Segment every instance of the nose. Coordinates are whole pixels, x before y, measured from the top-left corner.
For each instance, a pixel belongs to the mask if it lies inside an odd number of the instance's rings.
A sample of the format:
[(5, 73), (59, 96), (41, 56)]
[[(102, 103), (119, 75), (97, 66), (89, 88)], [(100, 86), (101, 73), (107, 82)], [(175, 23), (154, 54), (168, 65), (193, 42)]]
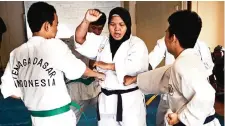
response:
[(118, 25), (115, 26), (115, 31), (119, 31), (120, 30), (120, 26)]

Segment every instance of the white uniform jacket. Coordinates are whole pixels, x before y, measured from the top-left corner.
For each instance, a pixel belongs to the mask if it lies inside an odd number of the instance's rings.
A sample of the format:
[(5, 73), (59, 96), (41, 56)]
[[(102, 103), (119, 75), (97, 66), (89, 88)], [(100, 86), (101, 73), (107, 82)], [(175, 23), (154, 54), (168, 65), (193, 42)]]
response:
[[(74, 56), (71, 51), (65, 43), (58, 39), (46, 39), (36, 36), (29, 39), (28, 41), (12, 51), (10, 54), (10, 58), (6, 68), (4, 74), (1, 79), (2, 83), (1, 91), (5, 99), (6, 98), (12, 95), (20, 97), (23, 101), (28, 109), (33, 111), (50, 110), (63, 106), (71, 102), (64, 80), (64, 74), (69, 79), (75, 79), (80, 78), (83, 74), (86, 68), (85, 64)], [(61, 119), (56, 117), (55, 123), (50, 123), (49, 121), (52, 119), (47, 118), (48, 122), (46, 125), (59, 125), (56, 120), (60, 120)], [(39, 125), (37, 120), (37, 125)], [(73, 119), (73, 121), (77, 119)], [(44, 125), (44, 121), (42, 124)], [(71, 119), (71, 118), (65, 120)]]
[[(100, 72), (103, 72), (106, 76), (105, 80), (100, 83), (101, 87), (108, 90), (124, 90), (134, 88), (138, 85), (135, 83), (129, 86), (124, 86), (123, 82), (125, 75), (129, 75), (134, 76), (139, 74), (148, 70), (148, 51), (146, 46), (144, 42), (140, 39), (138, 37), (132, 36), (127, 41), (123, 42), (117, 51), (113, 59), (112, 58), (108, 37), (94, 35), (93, 33), (87, 33), (86, 40), (81, 46), (76, 42), (77, 51), (81, 53), (81, 54), (90, 58), (96, 58), (97, 61), (102, 61), (108, 63), (114, 63), (116, 71), (105, 70), (98, 68), (96, 69)], [(99, 102), (100, 114), (116, 114), (117, 104), (117, 95), (111, 95), (106, 97), (102, 95), (99, 99), (100, 103)], [(140, 112), (140, 110), (130, 110), (129, 107), (124, 107), (125, 106), (129, 106), (134, 103), (143, 104), (143, 94), (132, 93), (122, 94), (123, 99), (123, 114), (133, 113)], [(139, 107), (141, 106), (143, 105), (139, 105)]]
[[(167, 93), (169, 107), (172, 111), (178, 113), (178, 117), (181, 122), (187, 126), (202, 126), (206, 118), (211, 115), (215, 114), (214, 106), (215, 98), (215, 91), (212, 87), (207, 80), (208, 75), (203, 64), (202, 65), (201, 59), (198, 54), (194, 49), (186, 49), (181, 53), (171, 67), (170, 66), (166, 66), (138, 75), (138, 80), (137, 78), (138, 85), (141, 90), (147, 94), (162, 94)], [(204, 125), (207, 126), (221, 126), (216, 118), (214, 120)]]

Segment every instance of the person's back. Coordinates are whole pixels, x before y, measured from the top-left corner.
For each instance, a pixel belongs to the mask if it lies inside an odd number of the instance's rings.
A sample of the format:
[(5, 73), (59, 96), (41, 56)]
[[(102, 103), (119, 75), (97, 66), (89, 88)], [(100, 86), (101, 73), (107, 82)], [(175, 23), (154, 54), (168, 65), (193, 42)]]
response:
[[(28, 42), (15, 49), (11, 54), (11, 57), (15, 58), (11, 63), (12, 67), (13, 79), (17, 79), (16, 86), (21, 89), (21, 94), (23, 100), (25, 104), (29, 110), (47, 110), (53, 108), (57, 108), (66, 104), (70, 102), (70, 98), (65, 87), (65, 83), (62, 77), (63, 73), (60, 70), (60, 66), (63, 62), (58, 59), (62, 54), (56, 53), (62, 51), (58, 49), (65, 49), (66, 49), (66, 45), (59, 40), (55, 39), (51, 39), (47, 40), (41, 37), (32, 37)], [(52, 98), (53, 95), (56, 98)], [(79, 76), (77, 74), (77, 79)], [(57, 49), (57, 51), (55, 50), (53, 49)], [(64, 48), (61, 47), (64, 46)]]
[(1, 78), (2, 82), (1, 92), (2, 92), (4, 98), (11, 97), (19, 99), (21, 98), (24, 102), (30, 113), (33, 125), (38, 126), (73, 126), (76, 122), (76, 118), (72, 111), (70, 110), (71, 100), (67, 91), (66, 86), (64, 80), (64, 74), (69, 79), (76, 79), (84, 75), (92, 77), (104, 77), (104, 75), (94, 72), (87, 68), (85, 64), (75, 57), (65, 43), (55, 38), (57, 32), (58, 18), (56, 11), (54, 7), (44, 2), (38, 2), (33, 4), (32, 4), (28, 11), (28, 23), (30, 27), (33, 34), (33, 37), (29, 39), (26, 43), (15, 49), (10, 53), (10, 58), (4, 73), (3, 77)]
[[(165, 57), (165, 65), (168, 65), (173, 64), (173, 63), (175, 60), (174, 56), (170, 53), (168, 51), (166, 47), (165, 41), (165, 37), (161, 38), (162, 39), (157, 40), (156, 46), (154, 48), (149, 54), (149, 63), (151, 66), (154, 70)], [(205, 67), (208, 76), (212, 74), (212, 70), (214, 65), (212, 61), (211, 54), (209, 49), (205, 42), (198, 39), (194, 47), (195, 50), (197, 55), (201, 57), (201, 60)], [(156, 122), (157, 126), (162, 126), (164, 125), (164, 121), (162, 117), (164, 117), (169, 106), (168, 105), (167, 94), (161, 94), (161, 97), (160, 102), (158, 106)]]

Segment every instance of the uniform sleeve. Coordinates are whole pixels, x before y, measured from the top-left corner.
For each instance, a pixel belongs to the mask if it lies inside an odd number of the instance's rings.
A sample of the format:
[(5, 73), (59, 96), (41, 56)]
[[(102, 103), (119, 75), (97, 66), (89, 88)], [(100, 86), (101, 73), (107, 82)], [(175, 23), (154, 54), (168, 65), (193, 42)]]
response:
[(144, 72), (148, 70), (148, 51), (146, 46), (142, 40), (135, 38), (135, 40), (136, 42), (132, 45), (131, 46), (126, 55), (127, 55), (125, 59), (123, 60), (118, 61), (120, 62), (115, 62), (115, 69), (118, 79), (120, 83), (123, 83), (124, 76), (126, 75), (135, 76), (140, 73)]
[(13, 53), (10, 54), (10, 58), (9, 62), (8, 62), (3, 75), (1, 78), (2, 83), (1, 86), (1, 92), (4, 98), (10, 97), (11, 95), (15, 95), (15, 96), (23, 98), (22, 97), (22, 93), (20, 88), (18, 87), (16, 87), (14, 80), (13, 81), (11, 62), (12, 64), (13, 55), (12, 55)]
[(214, 62), (213, 64), (211, 53), (208, 47), (205, 42), (199, 41), (198, 40), (199, 46), (199, 50), (201, 54), (200, 53), (202, 61), (203, 62), (205, 67), (207, 71), (208, 76), (209, 76), (213, 73), (212, 72), (214, 66)]
[(211, 85), (208, 82), (206, 78), (204, 78), (202, 74), (197, 69), (193, 68), (193, 69), (186, 70), (185, 76), (182, 76), (181, 74), (181, 92), (185, 98), (189, 101), (182, 109), (179, 113), (178, 111), (178, 117), (180, 121), (186, 125), (191, 126), (198, 126), (203, 125), (206, 118), (207, 117), (212, 113), (215, 100), (215, 92)]
[(106, 42), (108, 38), (104, 36), (96, 35), (93, 33), (87, 33), (85, 42), (81, 45), (78, 43), (74, 41), (75, 42), (76, 50), (81, 54), (89, 58), (90, 59), (95, 59), (98, 53), (99, 48), (102, 42), (103, 44), (105, 40)]
[(149, 62), (152, 67), (152, 69), (155, 69), (160, 63), (164, 58), (165, 57), (166, 49), (167, 51), (164, 39), (164, 36), (163, 38), (158, 40), (156, 46), (154, 48), (149, 54), (148, 59), (149, 57)]
[(54, 39), (55, 42), (54, 46), (54, 50), (52, 55), (53, 55), (55, 63), (54, 61), (54, 63), (56, 66), (56, 68), (63, 72), (64, 72), (66, 77), (71, 80), (73, 79), (77, 79), (81, 77), (84, 73), (86, 69), (86, 65), (79, 59), (77, 59), (69, 48), (65, 43), (60, 40), (56, 39)]
[(170, 76), (170, 71), (171, 65), (167, 65), (169, 66), (165, 66), (146, 72), (142, 73), (137, 76), (137, 83), (139, 88), (143, 93), (148, 94), (163, 94), (168, 93), (168, 84)]

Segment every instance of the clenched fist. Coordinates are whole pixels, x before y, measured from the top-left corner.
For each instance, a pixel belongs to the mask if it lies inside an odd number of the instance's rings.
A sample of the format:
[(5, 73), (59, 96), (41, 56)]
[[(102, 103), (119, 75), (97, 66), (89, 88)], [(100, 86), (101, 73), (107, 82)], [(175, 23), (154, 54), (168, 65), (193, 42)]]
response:
[(86, 13), (85, 18), (85, 20), (89, 22), (93, 22), (98, 20), (102, 14), (97, 11), (93, 9), (89, 9)]
[(137, 76), (130, 76), (126, 75), (124, 78), (124, 85), (127, 86), (132, 84), (136, 82), (137, 80)]

